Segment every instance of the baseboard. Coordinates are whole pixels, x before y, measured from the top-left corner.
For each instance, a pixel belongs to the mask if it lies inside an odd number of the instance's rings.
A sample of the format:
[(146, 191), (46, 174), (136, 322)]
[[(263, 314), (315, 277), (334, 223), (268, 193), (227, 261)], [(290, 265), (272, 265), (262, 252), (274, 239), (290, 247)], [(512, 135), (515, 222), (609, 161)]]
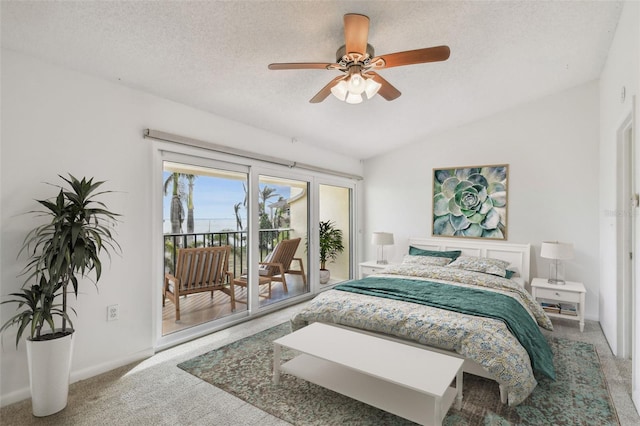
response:
[(132, 354), (125, 357), (114, 360), (101, 364), (92, 366), (85, 369), (71, 372), (70, 377), (70, 383), (74, 383), (78, 381), (87, 379), (123, 366), (145, 359), (154, 355), (154, 351), (152, 347)]
[(4, 395), (0, 396), (0, 407), (2, 407), (30, 398), (30, 389), (27, 387), (9, 393)]
[[(129, 355), (121, 358), (80, 370), (71, 372), (70, 377), (70, 384), (74, 383), (78, 381), (87, 379), (126, 365), (142, 360), (154, 355), (154, 350), (150, 348)], [(0, 396), (0, 408), (26, 399), (31, 397), (29, 387), (25, 387)]]
[(585, 314), (585, 320), (596, 321), (594, 322), (599, 322), (599, 317)]

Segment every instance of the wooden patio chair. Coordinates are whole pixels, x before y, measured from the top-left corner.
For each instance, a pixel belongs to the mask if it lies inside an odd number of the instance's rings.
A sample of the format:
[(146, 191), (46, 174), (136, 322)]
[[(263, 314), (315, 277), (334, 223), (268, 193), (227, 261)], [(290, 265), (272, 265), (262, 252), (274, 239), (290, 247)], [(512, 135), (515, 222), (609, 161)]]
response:
[(176, 321), (180, 320), (180, 296), (204, 292), (211, 292), (212, 299), (214, 290), (219, 290), (230, 296), (232, 311), (235, 311), (235, 303), (233, 274), (228, 268), (231, 246), (212, 247), (179, 249), (175, 269), (175, 274), (165, 274), (163, 294), (163, 308), (167, 298), (174, 303), (176, 312)]
[[(294, 258), (295, 254), (301, 240), (301, 238), (285, 240), (278, 243), (271, 253), (267, 257), (263, 262), (260, 262), (259, 273), (260, 277), (268, 277), (272, 282), (277, 281), (282, 282), (283, 286), (284, 292), (288, 293), (286, 278), (286, 274), (298, 275), (302, 276), (303, 282), (306, 287), (306, 276), (301, 258)], [(294, 270), (290, 269), (292, 261), (298, 261), (299, 269)], [(271, 288), (271, 283), (268, 284)], [(269, 288), (269, 294), (271, 292)]]

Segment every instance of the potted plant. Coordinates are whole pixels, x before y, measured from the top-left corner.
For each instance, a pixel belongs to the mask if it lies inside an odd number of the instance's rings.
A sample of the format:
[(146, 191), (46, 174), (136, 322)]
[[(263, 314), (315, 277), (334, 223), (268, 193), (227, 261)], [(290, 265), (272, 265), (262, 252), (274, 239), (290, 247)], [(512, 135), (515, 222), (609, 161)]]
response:
[(344, 251), (344, 248), (342, 240), (343, 236), (342, 230), (336, 228), (334, 223), (330, 221), (321, 221), (319, 225), (319, 237), (320, 259), (320, 284), (326, 284), (330, 278), (330, 271), (326, 267), (326, 263), (335, 261), (338, 255)]
[[(70, 286), (77, 298), (79, 282), (93, 271), (95, 285), (100, 280), (102, 268), (100, 252), (120, 251), (120, 247), (114, 238), (112, 228), (117, 221), (118, 214), (110, 212), (103, 203), (94, 198), (111, 191), (96, 192), (103, 183), (84, 178), (79, 180), (70, 174), (68, 179), (60, 176), (69, 187), (60, 186), (56, 198), (36, 201), (45, 209), (33, 212), (39, 217), (48, 217), (50, 221), (37, 226), (29, 232), (25, 238), (20, 254), (27, 252), (29, 259), (23, 273), (27, 278), (20, 292), (10, 294), (14, 298), (1, 303), (16, 303), (18, 312), (0, 328), (0, 332), (17, 325), (16, 348), (25, 330), (30, 330), (26, 341), (33, 414), (40, 417), (56, 413), (66, 407), (67, 401), (74, 329), (68, 314), (69, 307), (67, 301)], [(27, 284), (33, 280), (35, 284)]]

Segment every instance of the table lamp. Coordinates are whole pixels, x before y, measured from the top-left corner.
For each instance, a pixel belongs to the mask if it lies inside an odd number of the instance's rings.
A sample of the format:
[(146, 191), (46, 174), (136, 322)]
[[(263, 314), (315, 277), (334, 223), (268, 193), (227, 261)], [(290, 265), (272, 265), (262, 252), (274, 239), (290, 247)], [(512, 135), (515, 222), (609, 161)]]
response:
[(573, 245), (569, 243), (556, 242), (548, 241), (542, 242), (540, 255), (542, 258), (551, 259), (552, 261), (549, 266), (549, 276), (548, 283), (560, 285), (565, 284), (563, 263), (560, 261), (573, 258)]
[(372, 244), (379, 246), (379, 253), (377, 261), (377, 264), (385, 264), (389, 263), (384, 259), (384, 254), (383, 250), (385, 245), (394, 245), (394, 238), (392, 233), (382, 232), (374, 232), (372, 235)]

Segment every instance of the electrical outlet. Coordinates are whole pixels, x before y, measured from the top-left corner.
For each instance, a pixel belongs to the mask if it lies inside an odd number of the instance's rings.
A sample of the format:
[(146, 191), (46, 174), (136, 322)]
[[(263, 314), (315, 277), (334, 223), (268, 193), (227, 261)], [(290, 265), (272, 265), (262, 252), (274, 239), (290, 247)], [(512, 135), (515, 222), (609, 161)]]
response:
[(107, 308), (107, 321), (111, 321), (118, 320), (119, 318), (119, 305), (115, 304), (116, 305), (109, 305)]

